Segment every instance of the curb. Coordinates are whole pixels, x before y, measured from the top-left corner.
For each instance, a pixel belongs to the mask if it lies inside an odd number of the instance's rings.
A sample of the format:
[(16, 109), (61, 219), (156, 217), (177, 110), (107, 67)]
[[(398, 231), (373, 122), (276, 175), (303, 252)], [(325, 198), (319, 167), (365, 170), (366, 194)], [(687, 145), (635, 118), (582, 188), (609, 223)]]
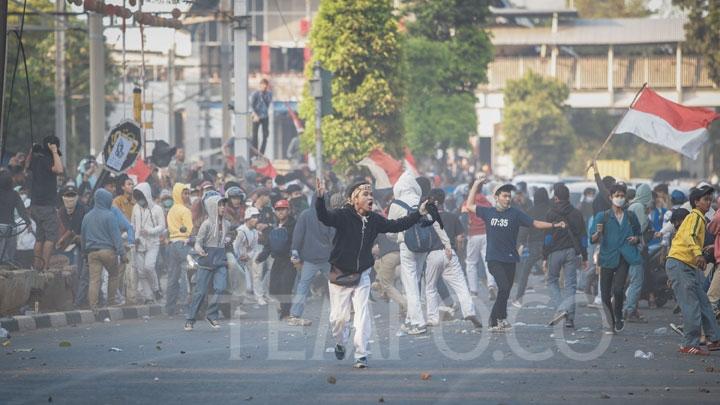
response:
[(86, 324), (97, 322), (103, 322), (107, 317), (112, 321), (131, 319), (139, 319), (145, 316), (154, 316), (162, 314), (162, 305), (142, 305), (138, 306), (101, 308), (95, 311), (89, 310), (81, 310), (41, 314), (25, 316), (17, 316), (0, 319), (0, 326), (10, 332), (18, 332), (45, 328), (62, 327), (70, 325)]

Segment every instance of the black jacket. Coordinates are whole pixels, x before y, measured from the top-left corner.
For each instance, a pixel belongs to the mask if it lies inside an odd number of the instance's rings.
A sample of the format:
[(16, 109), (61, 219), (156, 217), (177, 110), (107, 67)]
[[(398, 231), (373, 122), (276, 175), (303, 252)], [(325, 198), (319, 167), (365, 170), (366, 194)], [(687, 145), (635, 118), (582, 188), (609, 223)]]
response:
[(336, 228), (330, 260), (331, 264), (346, 273), (360, 273), (374, 265), (374, 258), (371, 251), (376, 238), (380, 233), (397, 233), (407, 230), (422, 217), (418, 212), (414, 212), (408, 216), (394, 220), (389, 220), (374, 212), (364, 217), (359, 216), (352, 207), (348, 206), (334, 210), (327, 210), (324, 199), (317, 197), (315, 207), (319, 219), (324, 225)]
[(547, 221), (554, 223), (562, 221), (566, 222), (566, 229), (556, 228), (551, 231), (552, 241), (545, 247), (544, 251), (545, 257), (553, 252), (570, 248), (574, 248), (577, 254), (582, 255), (583, 260), (587, 260), (587, 249), (583, 249), (583, 239), (586, 235), (586, 230), (584, 218), (580, 211), (573, 207), (569, 201), (559, 201), (554, 204), (547, 215)]

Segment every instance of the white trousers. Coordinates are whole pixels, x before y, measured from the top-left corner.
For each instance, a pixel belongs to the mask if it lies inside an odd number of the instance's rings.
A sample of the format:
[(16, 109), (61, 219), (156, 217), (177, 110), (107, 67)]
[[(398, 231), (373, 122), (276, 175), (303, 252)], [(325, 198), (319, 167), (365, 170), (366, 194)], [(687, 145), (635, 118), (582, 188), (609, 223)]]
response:
[(145, 252), (136, 251), (134, 256), (135, 260), (135, 269), (137, 277), (138, 296), (146, 300), (155, 300), (154, 293), (159, 290), (159, 284), (155, 269), (159, 250), (159, 246), (148, 246)]
[(480, 235), (474, 235), (469, 237), (467, 247), (466, 267), (468, 283), (470, 292), (476, 294), (478, 290), (479, 283), (478, 270), (477, 266), (480, 261), (483, 260), (488, 286), (497, 288), (497, 284), (494, 278), (490, 273), (488, 268), (486, 259), (487, 241), (487, 234), (482, 234)]
[(358, 359), (369, 355), (369, 342), (372, 330), (372, 317), (369, 305), (369, 295), (371, 287), (370, 276), (370, 269), (362, 273), (358, 285), (354, 287), (344, 287), (328, 282), (331, 309), (329, 318), (331, 331), (336, 343), (345, 346), (349, 340), (350, 334), (350, 328), (351, 310), (354, 311), (353, 327), (355, 331), (353, 342), (355, 350), (354, 357)]
[(256, 300), (263, 298), (266, 294), (265, 284), (263, 278), (263, 264), (256, 263), (254, 259), (248, 259), (247, 264), (252, 279), (251, 283), (253, 292)]
[(444, 250), (438, 250), (429, 253), (427, 258), (426, 279), (426, 295), (427, 317), (428, 323), (437, 325), (439, 322), (439, 313), (440, 297), (437, 291), (437, 286), (438, 278), (441, 277), (449, 289), (454, 293), (458, 300), (462, 311), (463, 318), (475, 315), (475, 308), (458, 258), (454, 251), (451, 260), (447, 259)]
[(407, 301), (407, 309), (406, 322), (416, 326), (425, 326), (425, 321), (420, 300), (420, 291), (419, 284), (420, 276), (427, 258), (427, 253), (416, 253), (409, 250), (405, 243), (400, 243), (401, 279)]

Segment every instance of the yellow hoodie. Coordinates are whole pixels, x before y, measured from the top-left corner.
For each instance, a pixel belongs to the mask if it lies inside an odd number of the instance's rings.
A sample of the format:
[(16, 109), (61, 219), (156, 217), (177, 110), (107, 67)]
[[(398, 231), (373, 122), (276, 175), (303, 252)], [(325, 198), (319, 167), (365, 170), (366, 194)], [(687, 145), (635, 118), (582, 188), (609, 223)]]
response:
[[(193, 230), (192, 216), (190, 209), (185, 206), (182, 197), (183, 190), (190, 189), (189, 185), (181, 183), (176, 183), (173, 188), (172, 193), (174, 203), (168, 213), (167, 217), (168, 233), (170, 242), (175, 242), (179, 241), (184, 242), (188, 240)], [(183, 226), (186, 228), (184, 233), (180, 231), (180, 230)]]
[(672, 241), (668, 256), (684, 263), (691, 267), (696, 268), (695, 262), (695, 258), (702, 255), (702, 250), (704, 246), (705, 237), (706, 219), (704, 214), (697, 209), (693, 209), (691, 213), (686, 217)]

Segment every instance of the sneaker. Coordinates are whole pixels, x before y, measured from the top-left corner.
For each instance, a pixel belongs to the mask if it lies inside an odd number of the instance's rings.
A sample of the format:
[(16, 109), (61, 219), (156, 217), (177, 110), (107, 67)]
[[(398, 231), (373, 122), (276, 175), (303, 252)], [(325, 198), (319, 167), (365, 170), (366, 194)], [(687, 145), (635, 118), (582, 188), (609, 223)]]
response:
[(427, 328), (425, 326), (411, 325), (410, 326), (406, 332), (409, 335), (419, 335), (424, 334), (427, 332)]
[(247, 312), (238, 307), (239, 308), (236, 308), (234, 312), (234, 316), (235, 318), (239, 318), (247, 315)]
[(265, 299), (261, 297), (262, 298), (258, 298), (256, 304), (259, 306), (266, 306), (268, 304), (266, 300)]
[(367, 357), (363, 357), (356, 359), (355, 364), (354, 363), (353, 367), (359, 369), (363, 369), (368, 368), (368, 364)]
[(567, 311), (559, 311), (555, 316), (548, 324), (548, 326), (553, 326), (555, 325), (562, 320), (567, 318), (568, 315)]
[(502, 325), (498, 324), (499, 325), (491, 326), (488, 330), (492, 333), (505, 333), (506, 331), (506, 330)]
[(598, 304), (593, 302), (593, 303), (586, 304), (588, 308), (598, 309), (602, 309), (602, 304)]
[(336, 343), (335, 350), (335, 355), (337, 360), (344, 360), (346, 351), (343, 345), (337, 344)]
[(615, 321), (615, 326), (614, 330), (619, 333), (623, 331), (625, 324), (624, 325), (624, 320), (620, 319), (619, 319)]
[(500, 325), (507, 331), (511, 330), (514, 327), (505, 319), (501, 319), (503, 320), (498, 320), (499, 325)]
[(287, 324), (290, 326), (311, 326), (312, 324), (313, 323), (309, 320), (292, 316), (287, 317)]
[(566, 318), (564, 324), (565, 328), (574, 328), (574, 321), (571, 319)]
[(520, 300), (516, 300), (512, 301), (511, 305), (516, 308), (520, 309), (522, 308), (522, 304)]
[(490, 301), (495, 301), (497, 297), (497, 287), (490, 287), (489, 290), (490, 297)]
[(700, 347), (686, 346), (681, 346), (678, 351), (679, 352), (685, 354), (697, 355), (702, 356), (708, 356), (710, 355), (709, 351)]
[(720, 341), (714, 341), (716, 342), (711, 342), (706, 344), (706, 347), (708, 351), (719, 351), (720, 349)]
[(186, 321), (184, 328), (185, 331), (192, 331), (194, 326), (194, 322), (192, 321)]
[(472, 316), (465, 317), (464, 320), (469, 321), (473, 324), (476, 329), (480, 329), (482, 328), (482, 324), (480, 320), (474, 315), (470, 315)]
[(673, 323), (670, 323), (669, 325), (671, 329), (672, 330), (676, 333), (682, 337), (684, 337), (684, 330), (683, 325), (677, 325)]
[(211, 328), (216, 330), (220, 328), (220, 324), (215, 320), (208, 318), (206, 318), (207, 322), (210, 324)]
[(641, 315), (640, 315), (638, 311), (634, 311), (627, 314), (626, 320), (631, 323), (648, 323), (647, 319)]
[(607, 335), (615, 335), (616, 333), (614, 329), (610, 328), (605, 328), (603, 331), (604, 334)]

